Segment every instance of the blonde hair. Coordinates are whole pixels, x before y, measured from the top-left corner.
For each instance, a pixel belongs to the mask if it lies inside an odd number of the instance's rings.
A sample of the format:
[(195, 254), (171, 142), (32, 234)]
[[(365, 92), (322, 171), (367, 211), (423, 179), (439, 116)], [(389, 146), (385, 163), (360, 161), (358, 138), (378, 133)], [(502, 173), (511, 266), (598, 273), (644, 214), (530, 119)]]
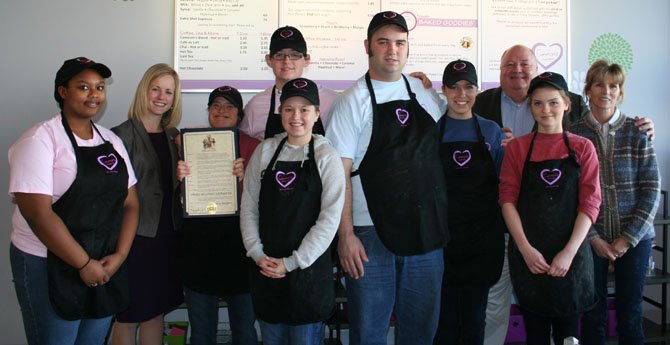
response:
[(618, 64), (609, 62), (602, 59), (596, 61), (592, 64), (587, 72), (583, 91), (583, 95), (588, 99), (587, 93), (593, 86), (597, 82), (604, 82), (608, 75), (609, 75), (615, 84), (619, 85), (620, 93), (620, 101), (622, 101), (624, 96), (623, 84), (624, 84), (626, 75), (623, 67)]
[(169, 128), (176, 127), (179, 123), (182, 116), (181, 93), (180, 80), (176, 71), (171, 67), (163, 62), (152, 66), (145, 72), (137, 87), (134, 98), (130, 106), (128, 113), (128, 119), (134, 119), (141, 120), (142, 116), (146, 113), (148, 108), (147, 95), (151, 83), (156, 79), (165, 75), (169, 75), (173, 77), (175, 85), (173, 105), (162, 117), (161, 123), (164, 128)]

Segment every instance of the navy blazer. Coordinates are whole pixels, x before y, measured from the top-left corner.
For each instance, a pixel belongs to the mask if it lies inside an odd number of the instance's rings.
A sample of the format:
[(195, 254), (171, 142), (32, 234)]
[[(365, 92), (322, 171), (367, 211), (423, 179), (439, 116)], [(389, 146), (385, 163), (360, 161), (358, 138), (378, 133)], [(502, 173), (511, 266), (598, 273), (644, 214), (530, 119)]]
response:
[[(136, 119), (130, 119), (111, 129), (115, 133), (122, 139), (127, 150), (136, 176), (138, 181), (136, 185), (139, 200), (140, 210), (139, 223), (137, 231), (137, 235), (148, 237), (155, 237), (159, 223), (163, 196), (161, 185), (160, 162), (142, 122)], [(176, 177), (176, 165), (179, 158), (175, 140), (179, 132), (176, 128), (168, 128), (163, 131), (167, 137), (171, 158), (173, 194), (173, 207), (172, 214), (175, 230), (181, 226), (182, 214), (179, 198), (179, 183)]]

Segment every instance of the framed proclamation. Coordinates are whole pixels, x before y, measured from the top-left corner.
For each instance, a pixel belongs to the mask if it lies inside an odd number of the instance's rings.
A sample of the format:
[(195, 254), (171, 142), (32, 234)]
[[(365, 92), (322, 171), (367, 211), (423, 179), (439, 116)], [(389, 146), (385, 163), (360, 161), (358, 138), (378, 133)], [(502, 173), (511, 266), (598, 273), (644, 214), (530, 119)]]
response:
[(233, 175), (233, 163), (239, 154), (237, 128), (194, 128), (181, 130), (182, 156), (190, 167), (190, 174), (182, 180), (182, 193), (183, 211), (185, 217), (199, 217), (230, 216), (239, 214), (239, 183), (237, 177)]

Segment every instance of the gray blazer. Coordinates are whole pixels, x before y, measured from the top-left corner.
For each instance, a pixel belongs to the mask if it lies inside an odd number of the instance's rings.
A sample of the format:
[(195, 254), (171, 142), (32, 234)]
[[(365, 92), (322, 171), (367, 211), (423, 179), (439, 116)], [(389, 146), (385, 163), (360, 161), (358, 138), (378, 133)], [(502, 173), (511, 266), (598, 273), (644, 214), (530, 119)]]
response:
[[(130, 119), (111, 129), (115, 133), (122, 139), (127, 150), (138, 181), (136, 186), (139, 199), (140, 213), (137, 235), (155, 238), (160, 217), (163, 195), (161, 184), (161, 179), (159, 159), (141, 121), (134, 119)], [(175, 229), (181, 228), (182, 214), (179, 198), (179, 185), (175, 174), (178, 155), (175, 139), (179, 133), (176, 128), (168, 128), (163, 132), (167, 135), (172, 162), (173, 208), (172, 212), (173, 222)]]

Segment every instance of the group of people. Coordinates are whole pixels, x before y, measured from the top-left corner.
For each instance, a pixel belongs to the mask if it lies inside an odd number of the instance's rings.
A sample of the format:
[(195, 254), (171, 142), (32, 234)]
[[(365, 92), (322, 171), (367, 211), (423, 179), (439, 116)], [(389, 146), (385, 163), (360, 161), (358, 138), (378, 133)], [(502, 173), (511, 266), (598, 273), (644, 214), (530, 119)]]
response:
[(441, 96), (423, 80), (402, 74), (409, 55), (409, 31), (404, 17), (388, 10), (371, 18), (364, 43), (369, 71), (340, 94), (301, 77), (310, 60), (304, 38), (296, 27), (281, 27), (272, 35), (265, 61), (275, 75), (275, 84), (244, 105), (239, 91), (227, 85), (211, 91), (207, 105), (209, 128), (236, 128), (240, 157), (233, 162), (233, 173), (243, 185), (239, 217), (182, 218), (180, 183), (191, 174), (189, 163), (179, 158), (180, 84), (178, 74), (166, 64), (152, 65), (141, 78), (126, 121), (110, 131), (91, 122), (105, 102), (105, 80), (112, 72), (104, 65), (83, 57), (65, 61), (56, 76), (54, 95), (61, 113), (28, 129), (10, 149), (10, 193), (16, 201), (9, 258), (29, 344), (104, 344), (113, 317), (112, 344), (161, 344), (163, 316), (185, 300), (192, 329), (191, 344), (216, 344), (219, 298), (227, 301), (234, 344), (257, 344), (256, 320), (265, 344), (322, 344), (324, 322), (335, 312), (332, 254), (336, 254), (345, 273), (350, 344), (386, 344), (391, 318), (395, 319), (395, 344), (504, 344), (513, 290), (523, 313), (529, 344), (558, 344), (571, 335), (588, 344), (604, 344), (608, 266), (615, 266), (618, 330), (621, 344), (642, 344), (641, 310), (643, 283), (654, 233), (653, 222), (659, 198), (659, 173), (652, 144), (653, 124), (649, 119), (626, 117), (617, 107), (623, 98), (624, 70), (617, 64), (597, 60), (588, 71), (583, 97), (569, 92), (563, 75), (539, 71), (531, 49), (517, 44), (502, 53), (500, 64), (500, 87), (479, 93), (476, 69), (469, 61), (455, 60), (445, 66)]

